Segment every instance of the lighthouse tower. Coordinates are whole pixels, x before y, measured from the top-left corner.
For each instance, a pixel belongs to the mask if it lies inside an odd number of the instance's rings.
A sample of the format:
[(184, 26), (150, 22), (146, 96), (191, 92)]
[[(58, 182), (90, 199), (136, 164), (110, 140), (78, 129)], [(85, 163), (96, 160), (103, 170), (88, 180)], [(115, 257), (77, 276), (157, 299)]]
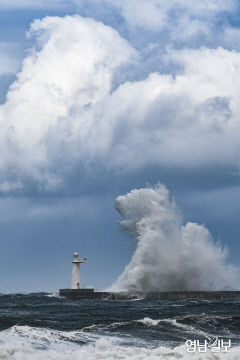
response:
[(80, 289), (80, 263), (83, 263), (88, 259), (84, 258), (79, 258), (77, 252), (74, 252), (73, 256), (72, 265), (73, 263), (72, 274), (72, 289)]

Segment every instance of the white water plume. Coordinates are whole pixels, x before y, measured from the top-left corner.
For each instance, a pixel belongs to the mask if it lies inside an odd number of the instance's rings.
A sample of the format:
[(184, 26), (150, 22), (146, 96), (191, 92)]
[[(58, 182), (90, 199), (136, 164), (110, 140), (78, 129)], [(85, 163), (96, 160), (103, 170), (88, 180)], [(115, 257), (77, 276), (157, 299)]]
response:
[(226, 263), (227, 251), (226, 247), (222, 248), (219, 243), (215, 243), (209, 231), (202, 225), (190, 222), (183, 224), (181, 214), (168, 190), (159, 183), (156, 187), (133, 190), (124, 196), (119, 196), (116, 200), (116, 208), (125, 219), (120, 222), (121, 229), (134, 238), (136, 242), (136, 249), (129, 264), (113, 286), (111, 290), (132, 291), (160, 291), (211, 290), (230, 290), (238, 287), (237, 276), (239, 270)]

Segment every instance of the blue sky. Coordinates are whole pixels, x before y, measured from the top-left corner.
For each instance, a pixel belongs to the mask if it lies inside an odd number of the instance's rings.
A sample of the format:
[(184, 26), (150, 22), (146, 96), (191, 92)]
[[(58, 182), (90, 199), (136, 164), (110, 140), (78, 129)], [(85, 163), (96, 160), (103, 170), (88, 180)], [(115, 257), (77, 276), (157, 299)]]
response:
[(240, 249), (239, 196), (240, 124), (239, 93), (240, 47), (239, 6), (237, 1), (205, 0), (197, 4), (191, 1), (132, 0), (115, 2), (111, 0), (90, 1), (51, 1), (51, 7), (46, 1), (8, 0), (0, 3), (0, 147), (1, 151), (0, 168), (0, 292), (53, 290), (70, 285), (72, 252), (76, 250), (89, 260), (82, 267), (83, 285), (101, 289), (109, 286), (121, 273), (133, 254), (135, 245), (119, 228), (120, 215), (114, 208), (115, 198), (130, 191), (163, 182), (175, 198), (185, 220), (206, 225), (215, 240), (229, 247), (229, 261), (238, 267)]

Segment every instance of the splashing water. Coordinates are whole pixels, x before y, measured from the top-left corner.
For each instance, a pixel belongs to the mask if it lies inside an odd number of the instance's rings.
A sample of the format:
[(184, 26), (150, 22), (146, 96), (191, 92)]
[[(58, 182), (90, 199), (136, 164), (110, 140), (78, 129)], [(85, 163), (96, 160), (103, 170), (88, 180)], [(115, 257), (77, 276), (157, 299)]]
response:
[(175, 291), (193, 290), (227, 290), (239, 287), (237, 281), (239, 270), (226, 263), (227, 251), (226, 247), (222, 248), (220, 244), (215, 243), (209, 231), (202, 225), (189, 222), (183, 225), (181, 213), (171, 195), (164, 185), (159, 184), (155, 187), (133, 190), (124, 196), (119, 196), (116, 200), (115, 207), (125, 219), (120, 222), (121, 229), (136, 240), (136, 249), (130, 262), (118, 279), (112, 286), (112, 290), (137, 291)]

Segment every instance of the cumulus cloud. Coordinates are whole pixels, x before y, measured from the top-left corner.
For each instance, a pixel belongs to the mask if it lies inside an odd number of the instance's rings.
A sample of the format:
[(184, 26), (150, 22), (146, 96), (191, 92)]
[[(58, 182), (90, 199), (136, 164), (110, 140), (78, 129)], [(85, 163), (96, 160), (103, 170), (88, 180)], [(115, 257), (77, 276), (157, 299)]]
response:
[[(169, 46), (164, 52), (159, 60), (164, 68), (173, 67), (174, 72), (151, 72), (142, 80), (128, 80), (128, 75), (132, 68), (137, 68), (142, 54), (138, 52), (112, 28), (94, 20), (77, 16), (47, 17), (32, 24), (29, 35), (35, 38), (36, 45), (25, 59), (21, 70), (8, 92), (6, 103), (0, 107), (0, 148), (1, 152), (0, 167), (0, 183), (21, 183), (25, 185), (32, 181), (37, 182), (37, 188), (41, 190), (53, 190), (62, 186), (65, 180), (71, 176), (74, 168), (80, 169), (79, 176), (84, 177), (91, 169), (128, 172), (143, 168), (149, 165), (188, 168), (215, 166), (239, 169), (239, 86), (240, 53), (222, 48), (212, 49), (205, 48), (177, 50)], [(198, 4), (194, 7), (188, 2), (183, 2), (190, 9), (204, 14), (204, 9)], [(210, 12), (216, 12), (217, 2), (212, 2)], [(122, 82), (116, 80), (119, 73), (124, 74)], [(9, 191), (14, 191), (14, 187), (9, 187)]]
[[(88, 113), (91, 108), (104, 100), (111, 90), (111, 81), (114, 70), (122, 64), (130, 59), (135, 53), (125, 40), (120, 37), (116, 31), (102, 24), (90, 19), (85, 19), (75, 16), (62, 18), (56, 17), (48, 17), (41, 21), (37, 19), (31, 26), (30, 34), (36, 37), (37, 43), (30, 56), (25, 59), (17, 80), (11, 87), (7, 95), (7, 101), (0, 109), (0, 126), (3, 131), (1, 139), (1, 148), (2, 152), (1, 169), (7, 168), (12, 163), (10, 171), (14, 171), (13, 167), (20, 167), (19, 172), (38, 178), (40, 174), (48, 185), (52, 182), (54, 186), (58, 183), (58, 178), (48, 174), (47, 170), (52, 166), (54, 161), (64, 163), (64, 157), (69, 161), (76, 156), (80, 161), (84, 153), (90, 151), (88, 140), (94, 128), (93, 119)], [(72, 153), (72, 143), (76, 153)], [(77, 118), (72, 115), (78, 113)], [(57, 154), (60, 149), (62, 154)]]
[(226, 263), (227, 251), (213, 240), (208, 230), (202, 225), (190, 222), (183, 224), (181, 214), (168, 190), (160, 184), (154, 188), (146, 188), (132, 191), (124, 196), (119, 196), (116, 200), (115, 207), (124, 218), (120, 223), (121, 229), (136, 240), (136, 249), (130, 262), (112, 288), (113, 290), (132, 291), (170, 291), (201, 290), (224, 290), (239, 287), (238, 276), (238, 270)]
[[(171, 166), (178, 165), (185, 167), (205, 166), (212, 164), (225, 164), (238, 166), (238, 138), (237, 133), (239, 128), (238, 91), (238, 81), (237, 74), (239, 70), (240, 62), (239, 53), (228, 51), (221, 48), (215, 50), (203, 49), (198, 50), (172, 51), (166, 57), (168, 62), (173, 61), (182, 67), (178, 74), (174, 77), (170, 75), (163, 75), (156, 73), (150, 74), (146, 80), (122, 84), (109, 98), (109, 111), (114, 122), (115, 136), (114, 146), (111, 153), (111, 157), (118, 165), (132, 167), (142, 166), (150, 162), (155, 165), (160, 164)], [(104, 114), (106, 119), (109, 114)], [(116, 135), (121, 133), (121, 137)]]

